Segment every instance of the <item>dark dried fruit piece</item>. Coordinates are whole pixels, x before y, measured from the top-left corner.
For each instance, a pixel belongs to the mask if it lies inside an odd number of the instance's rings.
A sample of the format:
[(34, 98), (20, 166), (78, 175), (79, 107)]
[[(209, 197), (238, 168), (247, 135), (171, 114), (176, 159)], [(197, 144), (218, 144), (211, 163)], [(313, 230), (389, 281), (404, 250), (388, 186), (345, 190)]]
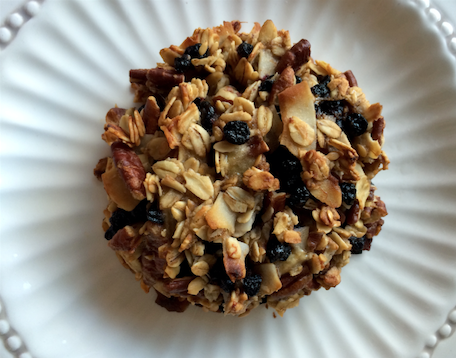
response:
[(259, 88), (259, 91), (265, 91), (270, 92), (275, 81), (270, 78), (269, 78), (263, 81), (262, 82)]
[(210, 281), (215, 284), (220, 286), (225, 292), (229, 293), (234, 290), (235, 284), (228, 276), (225, 270), (224, 264), (222, 259), (219, 259), (209, 272)]
[(147, 220), (153, 222), (157, 224), (163, 224), (164, 222), (164, 220), (163, 213), (159, 210), (155, 208), (152, 208), (148, 210), (146, 214)]
[(293, 154), (289, 152), (287, 148), (283, 146), (279, 146), (277, 150), (267, 156), (267, 159), (270, 164), (270, 170), (274, 177), (278, 178), (280, 182), (280, 190), (289, 192), (289, 191), (303, 183), (300, 176), (302, 171), (303, 171), (301, 163)]
[(243, 144), (249, 140), (250, 134), (250, 130), (246, 122), (240, 121), (232, 121), (227, 123), (223, 129), (225, 139), (229, 142), (233, 144), (239, 145)]
[(302, 208), (307, 202), (310, 197), (310, 193), (309, 191), (302, 181), (301, 180), (301, 185), (293, 188), (291, 188), (289, 202), (290, 205), (298, 208)]
[(343, 129), (346, 134), (351, 138), (361, 135), (366, 132), (368, 125), (368, 123), (366, 119), (361, 114), (357, 113), (351, 113), (344, 122)]
[(191, 59), (190, 55), (186, 54), (185, 54), (181, 57), (176, 57), (174, 61), (174, 65), (175, 69), (178, 73), (184, 73), (190, 70), (194, 69), (194, 67), (192, 63), (191, 64)]
[(243, 42), (238, 46), (237, 51), (238, 55), (242, 58), (243, 57), (247, 58), (251, 53), (252, 52), (254, 47), (250, 44), (245, 42)]
[(251, 275), (244, 278), (243, 283), (244, 292), (250, 297), (257, 295), (259, 291), (262, 282), (262, 278), (261, 275), (256, 274), (252, 275)]
[(320, 104), (315, 106), (317, 116), (323, 114), (332, 115), (336, 117), (336, 119), (343, 119), (343, 118), (345, 114), (348, 109), (347, 104), (345, 100), (338, 100), (334, 101), (324, 101), (320, 102)]
[(197, 44), (190, 46), (188, 46), (184, 52), (184, 55), (189, 55), (191, 59), (195, 59), (193, 58), (200, 59), (205, 58), (209, 56), (209, 47), (206, 51), (202, 56), (199, 51), (201, 46), (201, 43), (197, 43)]
[(146, 215), (148, 202), (147, 199), (144, 199), (133, 209), (131, 213), (132, 217), (132, 223), (144, 223), (147, 219)]
[(324, 76), (318, 84), (312, 87), (311, 90), (312, 94), (316, 97), (326, 98), (330, 96), (330, 91), (327, 85), (330, 81), (330, 76)]
[(275, 236), (273, 235), (272, 234), (268, 242), (267, 247), (266, 254), (270, 261), (270, 262), (283, 261), (287, 260), (291, 253), (291, 248), (287, 243), (283, 243), (279, 242)]
[(106, 240), (111, 240), (115, 234), (116, 234), (117, 230), (116, 231), (112, 225), (111, 228), (110, 226), (106, 232), (105, 232), (104, 236)]
[(354, 236), (353, 236), (349, 238), (349, 240), (352, 245), (351, 253), (354, 254), (362, 254), (363, 249), (364, 247), (365, 237), (358, 238)]
[(217, 120), (218, 116), (216, 113), (215, 108), (207, 101), (203, 99), (199, 98), (198, 98), (194, 100), (194, 102), (197, 106), (200, 112), (201, 126), (210, 134), (212, 134), (213, 124), (216, 120)]
[(129, 212), (120, 208), (118, 209), (112, 213), (111, 218), (109, 219), (111, 226), (116, 232), (120, 229), (128, 225), (132, 224), (132, 217), (131, 212)]
[(342, 199), (346, 204), (350, 206), (353, 205), (354, 201), (356, 197), (356, 188), (355, 184), (345, 182), (340, 184), (340, 186), (342, 193)]

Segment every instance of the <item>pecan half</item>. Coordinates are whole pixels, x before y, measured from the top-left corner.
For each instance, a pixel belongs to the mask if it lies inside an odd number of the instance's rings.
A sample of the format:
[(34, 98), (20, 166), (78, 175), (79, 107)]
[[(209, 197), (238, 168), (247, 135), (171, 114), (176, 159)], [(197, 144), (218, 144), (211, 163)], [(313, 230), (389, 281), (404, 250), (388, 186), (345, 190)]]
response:
[(306, 247), (307, 251), (312, 252), (314, 251), (319, 244), (323, 237), (323, 233), (321, 232), (310, 232), (308, 236)]
[(346, 214), (346, 222), (348, 225), (352, 225), (356, 223), (359, 219), (360, 211), (360, 207), (358, 199), (355, 199), (355, 201), (353, 205), (351, 207)]
[(171, 312), (179, 312), (179, 313), (183, 312), (187, 309), (190, 304), (186, 299), (175, 297), (171, 297), (169, 298), (160, 293), (161, 292), (156, 291), (157, 295), (157, 297), (155, 301), (155, 303), (164, 308), (168, 311)]
[(268, 99), (269, 105), (273, 104), (278, 94), (285, 90), (285, 89), (294, 85), (296, 81), (295, 78), (295, 74), (293, 69), (289, 66), (284, 69), (284, 70), (280, 72), (280, 74), (279, 78), (275, 81), (273, 85)]
[(357, 80), (356, 79), (352, 71), (351, 70), (347, 70), (344, 74), (349, 83), (350, 88), (351, 87), (358, 86)]
[(135, 199), (140, 200), (144, 199), (146, 194), (143, 183), (146, 177), (145, 170), (140, 159), (136, 153), (124, 143), (117, 141), (112, 144), (111, 147), (114, 162), (122, 177), (131, 192), (132, 195)]
[(179, 83), (184, 82), (185, 78), (183, 74), (180, 74), (173, 70), (169, 70), (158, 68), (148, 69), (146, 76), (148, 81), (150, 81), (153, 86), (160, 88), (171, 88), (179, 84)]
[(252, 157), (256, 157), (261, 154), (265, 153), (269, 151), (269, 147), (268, 146), (261, 136), (253, 136), (245, 143), (248, 145), (250, 154)]
[(381, 137), (382, 137), (385, 126), (385, 122), (384, 117), (381, 117), (379, 118), (373, 122), (373, 124), (371, 136), (373, 140), (378, 140), (381, 146)]
[(131, 253), (135, 251), (135, 250), (139, 245), (141, 241), (141, 236), (139, 235), (137, 230), (130, 226), (126, 226), (118, 231), (108, 243), (108, 246), (114, 250), (127, 251)]
[(147, 80), (147, 77), (146, 77), (148, 70), (146, 69), (132, 69), (129, 74), (130, 78), (130, 82), (133, 83), (145, 84)]
[(100, 159), (94, 169), (94, 176), (100, 181), (102, 181), (102, 174), (104, 174), (106, 170), (108, 161), (108, 158), (105, 157), (105, 158)]
[(106, 123), (109, 124), (114, 124), (118, 125), (120, 122), (122, 116), (126, 113), (126, 109), (122, 108), (114, 107), (109, 110), (106, 115)]
[(276, 71), (280, 73), (287, 67), (290, 66), (296, 71), (302, 65), (308, 62), (310, 56), (311, 50), (311, 46), (309, 40), (302, 39), (297, 43), (289, 50), (286, 52), (279, 62)]
[(186, 293), (189, 283), (195, 278), (191, 276), (187, 276), (189, 277), (178, 278), (168, 281), (164, 283), (164, 286), (167, 291), (172, 294), (179, 294)]
[(312, 274), (307, 266), (303, 266), (301, 273), (296, 276), (284, 275), (281, 279), (282, 284), (282, 288), (278, 291), (272, 294), (271, 296), (278, 299), (288, 297), (297, 293), (306, 287), (312, 280)]
[(151, 89), (168, 90), (182, 82), (184, 82), (185, 78), (183, 74), (180, 74), (175, 71), (161, 68), (153, 68), (151, 69), (134, 69), (130, 70), (130, 82), (132, 83), (145, 85)]
[(384, 219), (380, 219), (372, 223), (366, 223), (365, 225), (367, 229), (366, 236), (367, 238), (371, 239), (375, 236), (379, 234), (384, 223)]

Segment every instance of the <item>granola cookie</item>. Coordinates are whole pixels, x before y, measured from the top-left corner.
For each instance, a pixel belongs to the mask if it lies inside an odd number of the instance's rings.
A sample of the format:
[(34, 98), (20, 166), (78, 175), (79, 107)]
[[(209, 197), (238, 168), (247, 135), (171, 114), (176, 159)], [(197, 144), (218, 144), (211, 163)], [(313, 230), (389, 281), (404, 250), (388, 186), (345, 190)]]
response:
[(249, 33), (240, 32), (240, 21), (227, 22), (215, 28), (198, 29), (179, 46), (174, 45), (159, 51), (164, 62), (151, 69), (130, 70), (130, 81), (139, 107), (129, 109), (113, 108), (108, 111), (102, 139), (111, 147), (112, 155), (99, 161), (94, 172), (104, 185), (109, 201), (104, 213), (103, 227), (108, 244), (125, 267), (131, 270), (146, 293), (152, 288), (157, 292), (157, 303), (172, 311), (184, 311), (190, 303), (207, 310), (241, 317), (265, 302), (281, 315), (289, 308), (297, 306), (301, 297), (321, 288), (329, 289), (340, 283), (341, 268), (349, 263), (350, 256), (370, 249), (372, 239), (380, 232), (387, 210), (370, 182), (379, 171), (387, 169), (389, 161), (382, 149), (385, 121), (381, 114), (382, 105), (368, 102), (351, 71), (339, 72), (327, 63), (311, 58), (311, 44), (306, 39), (292, 44), (288, 31), (277, 29), (270, 19), (262, 25), (256, 22)]

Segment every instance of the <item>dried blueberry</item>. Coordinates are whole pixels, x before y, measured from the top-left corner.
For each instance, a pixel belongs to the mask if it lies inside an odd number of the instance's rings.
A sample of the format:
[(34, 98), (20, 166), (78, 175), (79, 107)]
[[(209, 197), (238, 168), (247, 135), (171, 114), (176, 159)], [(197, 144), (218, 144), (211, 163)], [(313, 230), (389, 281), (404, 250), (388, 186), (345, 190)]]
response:
[(254, 275), (246, 276), (243, 281), (243, 284), (244, 292), (250, 297), (257, 295), (259, 291), (262, 281), (262, 279), (261, 275), (255, 274)]
[(343, 131), (344, 129), (344, 125), (343, 127), (344, 121), (341, 119), (336, 119), (336, 123)]
[(119, 208), (115, 211), (112, 214), (111, 218), (109, 219), (111, 226), (116, 233), (119, 229), (120, 229), (132, 223), (132, 213)]
[(301, 77), (296, 75), (295, 77), (296, 79), (296, 84), (298, 84), (302, 82), (302, 78)]
[(352, 245), (351, 253), (354, 254), (362, 254), (362, 253), (364, 246), (365, 237), (358, 238), (354, 236), (353, 236), (349, 238), (349, 240)]
[(207, 101), (200, 98), (196, 98), (194, 102), (197, 106), (200, 112), (201, 116), (201, 124), (204, 129), (210, 134), (212, 134), (212, 126), (214, 122), (217, 118), (218, 117), (215, 111), (215, 108)]
[(332, 115), (336, 117), (336, 119), (339, 119), (344, 117), (346, 105), (346, 101), (342, 100), (338, 100), (336, 101), (324, 101), (320, 102), (320, 104), (315, 106), (316, 108), (317, 115), (327, 114), (328, 115)]
[(273, 235), (272, 234), (267, 244), (267, 248), (266, 253), (267, 256), (271, 262), (280, 261), (285, 261), (290, 256), (291, 252), (291, 248), (287, 243), (283, 243), (279, 242), (275, 236)]
[(344, 123), (343, 127), (345, 133), (351, 138), (361, 135), (366, 132), (368, 126), (368, 122), (367, 121), (361, 114), (355, 113), (351, 113), (347, 118)]
[(217, 285), (226, 292), (229, 293), (234, 290), (235, 284), (235, 283), (231, 281), (226, 272), (224, 266), (223, 261), (222, 259), (218, 259), (214, 266), (212, 268), (209, 273), (210, 278), (210, 282)]
[(205, 54), (202, 55), (201, 56), (199, 51), (201, 46), (201, 43), (197, 43), (197, 44), (190, 46), (187, 47), (184, 53), (184, 55), (189, 55), (191, 59), (195, 59), (193, 58), (199, 59), (203, 58), (208, 57), (209, 53), (209, 49), (206, 50)]
[(250, 130), (246, 122), (240, 121), (230, 121), (224, 126), (223, 130), (225, 138), (230, 143), (238, 145), (244, 144), (249, 139), (250, 135)]
[(310, 197), (310, 192), (301, 180), (300, 186), (292, 188), (290, 191), (289, 205), (300, 208), (304, 207)]
[(216, 253), (222, 250), (222, 244), (220, 243), (209, 242), (205, 242), (205, 248), (204, 253), (207, 254), (216, 255)]
[(270, 92), (272, 89), (273, 83), (274, 85), (274, 80), (270, 79), (272, 78), (267, 78), (269, 79), (264, 80), (261, 84), (259, 88), (259, 91), (265, 91)]
[(207, 154), (206, 158), (206, 162), (209, 167), (214, 168), (216, 166), (215, 161), (215, 150), (212, 146), (208, 153)]
[(292, 175), (293, 176), (302, 172), (302, 166), (298, 158), (289, 152), (287, 148), (283, 146), (279, 146), (273, 153), (267, 155), (267, 159), (271, 166), (271, 172), (275, 175), (280, 176), (281, 173), (284, 177)]
[(147, 212), (147, 220), (153, 222), (157, 224), (162, 224), (164, 223), (164, 219), (163, 214), (160, 210), (153, 209), (149, 209)]
[(277, 150), (267, 156), (267, 159), (270, 165), (270, 171), (275, 177), (279, 179), (280, 183), (280, 191), (288, 191), (297, 185), (302, 184), (302, 179), (301, 181), (300, 175), (302, 171), (302, 166), (299, 160), (284, 147), (280, 146)]
[(145, 199), (144, 199), (135, 207), (131, 213), (131, 224), (139, 222), (143, 222), (147, 221), (146, 212), (147, 214), (147, 206), (149, 202)]
[(181, 57), (176, 57), (174, 60), (174, 66), (176, 71), (180, 73), (183, 73), (188, 71), (194, 68), (193, 64), (191, 63), (191, 59), (190, 55), (186, 54), (185, 54)]
[(112, 226), (110, 226), (107, 231), (106, 231), (104, 236), (106, 240), (111, 240), (116, 233), (118, 231)]
[(353, 205), (354, 201), (356, 197), (356, 188), (355, 184), (345, 182), (340, 184), (340, 186), (342, 193), (342, 199), (346, 204), (350, 206)]
[(325, 98), (329, 97), (330, 93), (330, 91), (327, 86), (327, 85), (330, 81), (330, 77), (328, 76), (324, 76), (326, 77), (321, 78), (319, 84), (316, 85), (311, 88), (311, 90), (314, 96), (317, 97)]
[(238, 55), (242, 58), (242, 57), (246, 57), (245, 58), (249, 56), (253, 50), (254, 46), (250, 44), (245, 42), (243, 42), (238, 46), (237, 51)]
[(231, 281), (231, 279), (227, 276), (219, 280), (219, 285), (221, 289), (228, 293), (232, 292), (234, 289), (235, 283)]

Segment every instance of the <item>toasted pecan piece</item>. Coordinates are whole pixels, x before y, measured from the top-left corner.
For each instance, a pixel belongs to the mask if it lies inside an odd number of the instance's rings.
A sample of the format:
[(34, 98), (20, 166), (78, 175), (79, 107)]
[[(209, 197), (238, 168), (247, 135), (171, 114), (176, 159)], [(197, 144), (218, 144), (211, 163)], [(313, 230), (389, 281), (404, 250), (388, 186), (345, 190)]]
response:
[(111, 146), (114, 162), (122, 177), (134, 198), (138, 200), (144, 199), (146, 194), (143, 183), (146, 177), (145, 170), (139, 157), (134, 151), (125, 144), (119, 141), (115, 141)]
[(290, 66), (296, 71), (302, 65), (308, 62), (310, 56), (311, 50), (311, 46), (309, 41), (305, 39), (302, 39), (283, 55), (277, 66), (276, 71), (280, 73), (287, 67)]

